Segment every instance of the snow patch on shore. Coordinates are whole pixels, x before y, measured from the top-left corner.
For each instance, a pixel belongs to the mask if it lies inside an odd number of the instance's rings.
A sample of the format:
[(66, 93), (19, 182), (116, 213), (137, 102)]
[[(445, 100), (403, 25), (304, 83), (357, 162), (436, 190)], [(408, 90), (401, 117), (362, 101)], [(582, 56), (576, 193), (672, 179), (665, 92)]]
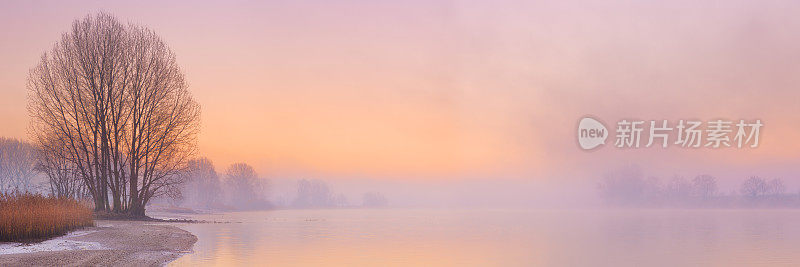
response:
[(16, 243), (10, 243), (0, 244), (0, 255), (24, 253), (31, 253), (45, 251), (55, 251), (78, 250), (101, 250), (108, 249), (97, 242), (78, 241), (68, 239), (75, 237), (82, 236), (90, 233), (97, 232), (97, 230), (88, 230), (84, 231), (74, 231), (63, 236), (37, 243), (30, 244)]

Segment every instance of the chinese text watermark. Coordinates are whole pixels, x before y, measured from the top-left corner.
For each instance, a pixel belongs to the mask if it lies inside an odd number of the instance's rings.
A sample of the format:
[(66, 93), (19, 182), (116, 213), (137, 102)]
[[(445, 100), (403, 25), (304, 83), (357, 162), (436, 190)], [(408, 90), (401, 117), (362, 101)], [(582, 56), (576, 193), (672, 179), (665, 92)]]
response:
[[(624, 119), (616, 123), (614, 142), (614, 146), (618, 148), (634, 148), (660, 146), (666, 148), (672, 145), (687, 148), (719, 148), (724, 147), (747, 148), (756, 148), (759, 144), (760, 129), (764, 126), (760, 119), (731, 121), (718, 119), (709, 121), (689, 120), (680, 120), (671, 122), (667, 120), (630, 120)], [(580, 120), (578, 127), (578, 141), (581, 148), (588, 150), (604, 144), (610, 133), (606, 127), (598, 120), (589, 117), (585, 117)], [(643, 141), (643, 132), (648, 134)]]

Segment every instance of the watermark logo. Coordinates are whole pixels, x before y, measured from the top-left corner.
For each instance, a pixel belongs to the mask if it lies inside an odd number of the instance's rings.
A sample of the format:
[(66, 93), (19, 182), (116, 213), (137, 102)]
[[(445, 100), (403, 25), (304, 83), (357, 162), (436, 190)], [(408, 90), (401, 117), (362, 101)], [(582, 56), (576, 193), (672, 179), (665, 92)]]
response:
[[(760, 131), (764, 124), (760, 119), (731, 121), (719, 119), (705, 122), (696, 120), (680, 120), (673, 122), (666, 120), (628, 120), (624, 119), (616, 123), (614, 147), (619, 148), (640, 148), (645, 141), (644, 147), (658, 146), (665, 148), (672, 145), (684, 148), (710, 148), (714, 149), (727, 147), (744, 148), (758, 148)], [(578, 141), (581, 148), (585, 150), (589, 150), (604, 144), (610, 133), (602, 123), (595, 119), (589, 117), (585, 117), (580, 120), (578, 127)]]
[(584, 117), (580, 121), (578, 125), (578, 142), (581, 148), (585, 150), (589, 150), (604, 144), (609, 134), (607, 128), (600, 122), (592, 118)]

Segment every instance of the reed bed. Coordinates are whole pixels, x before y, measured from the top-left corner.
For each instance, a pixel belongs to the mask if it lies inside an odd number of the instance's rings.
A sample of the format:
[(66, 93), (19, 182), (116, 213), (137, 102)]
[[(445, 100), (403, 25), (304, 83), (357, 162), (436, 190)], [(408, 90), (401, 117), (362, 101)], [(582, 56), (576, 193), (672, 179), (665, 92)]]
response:
[(68, 198), (45, 197), (39, 194), (24, 193), (20, 194), (10, 194), (0, 193), (0, 241), (23, 241), (47, 238), (64, 234), (69, 231), (80, 227), (93, 225), (93, 216), (91, 207), (74, 199)]

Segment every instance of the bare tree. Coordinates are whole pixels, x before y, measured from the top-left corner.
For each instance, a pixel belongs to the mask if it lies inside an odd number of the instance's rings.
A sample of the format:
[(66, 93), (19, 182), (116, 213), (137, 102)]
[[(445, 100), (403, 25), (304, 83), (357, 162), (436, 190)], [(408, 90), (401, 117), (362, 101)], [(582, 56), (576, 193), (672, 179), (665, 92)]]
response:
[(644, 198), (645, 184), (644, 175), (642, 169), (637, 165), (628, 165), (605, 174), (602, 181), (598, 186), (601, 196), (607, 201), (612, 204), (626, 205), (633, 204), (638, 204)]
[(298, 181), (297, 186), (297, 194), (292, 204), (294, 206), (300, 208), (313, 208), (332, 207), (336, 203), (332, 193), (327, 183), (321, 180), (309, 180), (303, 179)]
[(31, 70), (28, 78), (29, 98), (29, 112), (32, 118), (32, 134), (38, 145), (43, 147), (55, 139), (57, 146), (65, 150), (63, 157), (72, 164), (95, 201), (95, 209), (144, 215), (145, 206), (152, 197), (174, 191), (174, 185), (183, 180), (187, 162), (194, 152), (199, 124), (199, 105), (193, 100), (172, 52), (155, 33), (141, 26), (121, 24), (111, 15), (102, 13), (73, 22), (71, 31), (63, 34), (61, 39), (50, 52), (43, 55), (39, 64)]
[(341, 193), (339, 193), (333, 198), (333, 202), (336, 207), (346, 207), (350, 205), (345, 195)]
[(243, 209), (266, 208), (269, 206), (264, 197), (264, 193), (266, 188), (266, 180), (260, 179), (254, 169), (249, 165), (245, 163), (235, 163), (228, 167), (225, 172), (225, 186), (228, 199), (228, 204), (232, 205), (238, 209)]
[(363, 201), (362, 205), (365, 207), (384, 207), (388, 205), (388, 201), (387, 200), (381, 193), (375, 192), (367, 192), (362, 196)]
[(25, 192), (33, 189), (31, 181), (33, 177), (37, 174), (36, 163), (36, 150), (34, 146), (29, 143), (14, 139), (4, 138), (0, 138), (0, 192), (15, 191)]
[(692, 190), (692, 185), (682, 176), (674, 175), (666, 186), (666, 191), (667, 197), (673, 200), (683, 200), (687, 199), (690, 195)]
[(208, 209), (220, 206), (221, 202), (222, 186), (218, 175), (211, 160), (203, 157), (191, 160), (188, 163), (189, 168), (188, 179), (182, 186), (181, 191), (184, 198), (185, 204), (192, 207)]
[[(70, 197), (78, 199), (87, 197), (88, 192), (74, 164), (70, 161), (70, 157), (65, 154), (68, 150), (61, 146), (65, 143), (57, 139), (53, 139), (41, 144), (39, 147), (37, 169), (47, 176), (50, 194), (57, 197)], [(58, 136), (50, 136), (53, 138), (58, 138)]]
[(129, 56), (131, 67), (137, 74), (131, 78), (131, 85), (128, 91), (131, 104), (129, 111), (131, 116), (129, 140), (130, 180), (131, 209), (143, 211), (145, 204), (163, 188), (179, 183), (187, 162), (194, 153), (199, 123), (199, 106), (195, 103), (187, 89), (183, 74), (177, 64), (174, 55), (155, 33), (145, 28), (134, 26), (130, 28), (131, 49)]
[(768, 195), (776, 197), (785, 194), (786, 190), (786, 187), (782, 180), (778, 178), (774, 178), (767, 182), (766, 187), (765, 194)]
[(715, 177), (708, 175), (700, 175), (693, 178), (693, 183), (692, 190), (695, 195), (703, 200), (707, 200), (711, 198), (716, 194), (718, 189), (717, 186), (717, 182)]
[(767, 184), (765, 180), (757, 176), (753, 176), (744, 181), (742, 185), (740, 190), (742, 195), (751, 199), (759, 197), (765, 195), (767, 191)]

